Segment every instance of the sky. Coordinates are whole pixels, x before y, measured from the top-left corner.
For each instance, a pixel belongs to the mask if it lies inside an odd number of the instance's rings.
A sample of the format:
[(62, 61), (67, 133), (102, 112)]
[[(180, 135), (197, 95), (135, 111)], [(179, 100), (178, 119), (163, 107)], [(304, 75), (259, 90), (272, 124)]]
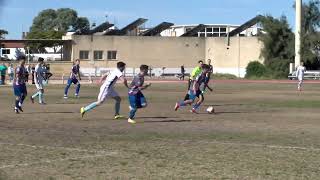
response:
[(117, 27), (121, 28), (140, 17), (148, 19), (145, 27), (152, 27), (164, 21), (173, 23), (177, 25), (186, 24), (231, 24), (240, 25), (259, 14), (269, 14), (276, 17), (283, 15), (287, 16), (291, 27), (294, 27), (295, 12), (293, 8), (294, 0), (160, 0), (156, 1), (146, 0), (60, 0), (0, 0), (0, 29), (6, 29), (10, 34), (5, 37), (8, 39), (20, 39), (23, 31), (28, 31), (32, 23), (33, 18), (42, 10), (50, 8), (54, 9), (63, 8), (70, 8), (74, 9), (78, 12), (78, 16), (83, 16), (87, 17), (91, 23), (100, 24), (108, 19), (111, 23), (115, 23)]

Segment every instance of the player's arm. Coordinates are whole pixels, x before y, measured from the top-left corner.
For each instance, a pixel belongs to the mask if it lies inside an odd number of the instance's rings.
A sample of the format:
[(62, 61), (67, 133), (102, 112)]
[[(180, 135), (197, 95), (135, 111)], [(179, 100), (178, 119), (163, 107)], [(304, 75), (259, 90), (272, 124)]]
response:
[(107, 73), (105, 74), (100, 78), (99, 82), (101, 85), (106, 78), (107, 78), (108, 74)]
[(209, 83), (206, 83), (206, 86), (212, 93), (213, 89), (207, 84)]
[(127, 80), (124, 76), (120, 76), (119, 79), (122, 83), (123, 82), (124, 85), (129, 89), (129, 88)]
[(146, 84), (146, 85), (139, 88), (140, 90), (144, 90), (151, 86), (151, 83), (150, 83)]

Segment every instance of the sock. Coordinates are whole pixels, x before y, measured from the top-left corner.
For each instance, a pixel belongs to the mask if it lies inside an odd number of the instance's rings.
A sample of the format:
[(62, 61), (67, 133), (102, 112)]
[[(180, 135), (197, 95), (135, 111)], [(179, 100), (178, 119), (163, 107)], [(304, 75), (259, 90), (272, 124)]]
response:
[(24, 95), (23, 95), (20, 97), (19, 106), (23, 106), (22, 105), (24, 101), (26, 96)]
[(68, 94), (68, 90), (69, 90), (71, 84), (68, 83), (66, 87), (65, 88), (64, 94), (67, 95)]
[(38, 96), (40, 92), (38, 92), (33, 95), (32, 96), (33, 99)]
[(122, 101), (116, 101), (115, 106), (115, 115), (119, 115), (120, 109), (120, 102)]
[(43, 103), (43, 93), (39, 92), (39, 103)]
[(193, 109), (197, 110), (200, 106), (202, 104), (195, 103), (197, 104), (193, 105)]
[(76, 88), (76, 93), (74, 94), (78, 95), (80, 90), (81, 85), (79, 83)]
[(92, 103), (84, 108), (85, 112), (89, 111), (95, 108), (96, 106), (97, 108), (97, 102), (93, 102), (95, 103)]
[(15, 100), (15, 108), (19, 107), (19, 100)]
[(132, 108), (130, 111), (129, 116), (130, 119), (134, 119), (135, 115), (135, 114), (137, 110), (136, 108)]

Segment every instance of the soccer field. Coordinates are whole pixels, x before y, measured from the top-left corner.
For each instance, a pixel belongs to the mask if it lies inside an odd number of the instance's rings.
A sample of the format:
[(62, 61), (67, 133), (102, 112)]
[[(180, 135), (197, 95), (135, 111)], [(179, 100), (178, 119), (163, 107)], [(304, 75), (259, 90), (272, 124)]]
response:
[[(176, 101), (184, 97), (186, 85), (181, 83), (169, 83), (167, 84), (154, 84), (144, 92), (149, 104), (147, 108), (137, 112), (137, 124), (133, 125), (124, 120), (113, 120), (114, 100), (107, 100), (105, 104), (86, 114), (84, 119), (80, 119), (79, 108), (95, 100), (99, 90), (98, 86), (83, 85), (80, 93), (81, 99), (70, 98), (66, 100), (62, 99), (64, 86), (59, 85), (46, 87), (45, 98), (48, 105), (31, 104), (29, 97), (24, 104), (24, 113), (17, 115), (13, 113), (13, 97), (11, 87), (0, 87), (0, 179), (51, 179), (196, 179), (319, 179), (320, 172), (320, 84), (309, 84), (305, 86), (305, 91), (300, 94), (296, 91), (296, 84), (240, 83), (220, 83), (214, 84), (214, 93), (207, 93), (200, 114), (191, 114), (188, 107), (175, 112), (173, 108)], [(121, 84), (116, 87), (123, 98), (121, 112), (127, 116), (129, 110), (126, 90)], [(210, 105), (214, 105), (217, 114), (206, 114), (205, 109)], [(35, 92), (35, 88), (28, 86), (29, 95)], [(72, 86), (70, 94), (75, 92)]]

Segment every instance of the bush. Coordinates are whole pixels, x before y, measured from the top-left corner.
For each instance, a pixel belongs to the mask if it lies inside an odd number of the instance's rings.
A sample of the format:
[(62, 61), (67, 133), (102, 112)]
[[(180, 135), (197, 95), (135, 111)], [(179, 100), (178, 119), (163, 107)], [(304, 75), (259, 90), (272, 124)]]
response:
[(246, 74), (245, 78), (250, 78), (254, 77), (255, 78), (259, 78), (265, 76), (266, 76), (267, 69), (264, 65), (257, 61), (254, 61), (249, 63), (246, 69)]

